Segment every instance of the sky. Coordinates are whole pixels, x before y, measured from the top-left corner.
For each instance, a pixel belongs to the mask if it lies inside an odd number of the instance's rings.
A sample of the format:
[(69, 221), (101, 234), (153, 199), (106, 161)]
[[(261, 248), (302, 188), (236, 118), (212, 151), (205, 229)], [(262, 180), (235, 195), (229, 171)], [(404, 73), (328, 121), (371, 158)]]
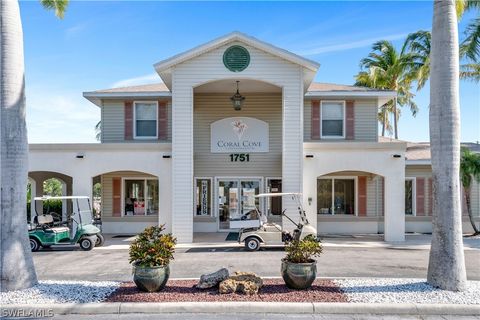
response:
[[(29, 143), (67, 143), (96, 142), (94, 128), (100, 117), (100, 109), (81, 96), (83, 92), (114, 87), (161, 82), (153, 67), (154, 63), (233, 31), (240, 31), (320, 63), (320, 68), (314, 81), (353, 85), (355, 75), (360, 70), (359, 61), (368, 55), (374, 42), (380, 40), (390, 40), (399, 48), (408, 34), (420, 30), (431, 30), (432, 1), (382, 1), (364, 2), (360, 1), (260, 2), (229, 2), (91, 1), (71, 1), (64, 19), (58, 20), (52, 12), (45, 11), (37, 1), (21, 1), (20, 6), (23, 26), (26, 74), (27, 118)], [(480, 85), (472, 82), (460, 81), (462, 141), (473, 142), (480, 140)], [(428, 83), (414, 98), (420, 109), (416, 117), (412, 116), (408, 109), (403, 109), (399, 124), (399, 139), (411, 141), (429, 141), (428, 122), (429, 88)], [(475, 16), (473, 12), (466, 15), (459, 23), (460, 40), (467, 24)]]

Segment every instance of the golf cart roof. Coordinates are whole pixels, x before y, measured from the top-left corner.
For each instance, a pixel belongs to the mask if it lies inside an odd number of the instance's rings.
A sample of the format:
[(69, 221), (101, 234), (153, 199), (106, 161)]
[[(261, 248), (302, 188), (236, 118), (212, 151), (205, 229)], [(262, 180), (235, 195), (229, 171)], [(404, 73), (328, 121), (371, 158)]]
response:
[(255, 196), (256, 197), (274, 197), (291, 196), (300, 196), (303, 194), (299, 193), (289, 192), (287, 193), (262, 193)]
[(35, 197), (34, 200), (43, 200), (41, 201), (50, 200), (54, 200), (75, 199), (89, 199), (89, 197), (87, 196), (42, 196), (40, 197)]

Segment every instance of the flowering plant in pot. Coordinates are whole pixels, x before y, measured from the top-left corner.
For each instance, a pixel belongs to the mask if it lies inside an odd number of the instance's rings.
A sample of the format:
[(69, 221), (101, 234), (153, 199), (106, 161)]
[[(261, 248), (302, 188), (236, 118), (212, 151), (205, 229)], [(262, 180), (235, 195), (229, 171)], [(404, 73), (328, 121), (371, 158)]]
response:
[(165, 227), (162, 225), (160, 226), (153, 226), (145, 228), (130, 245), (129, 252), (130, 257), (129, 261), (133, 266), (133, 279), (136, 285), (140, 290), (150, 292), (158, 291), (164, 288), (168, 280), (170, 272), (169, 266), (170, 260), (174, 259), (173, 255), (175, 251), (176, 238), (169, 234), (164, 234)]
[(316, 261), (314, 257), (319, 256), (322, 252), (322, 247), (321, 242), (312, 235), (309, 235), (300, 240), (293, 240), (286, 245), (286, 257), (282, 260), (281, 273), (287, 287), (293, 289), (306, 289), (310, 287), (316, 278)]

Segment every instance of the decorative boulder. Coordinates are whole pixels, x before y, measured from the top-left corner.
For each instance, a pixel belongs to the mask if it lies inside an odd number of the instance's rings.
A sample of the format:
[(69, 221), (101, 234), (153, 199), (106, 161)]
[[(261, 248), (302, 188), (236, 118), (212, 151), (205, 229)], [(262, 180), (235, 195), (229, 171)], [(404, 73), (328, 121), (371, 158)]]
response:
[(225, 280), (229, 277), (229, 271), (225, 268), (223, 268), (215, 272), (208, 274), (201, 275), (200, 279), (197, 285), (196, 284), (196, 288), (201, 289), (206, 289), (211, 288), (216, 286), (221, 282)]
[(219, 286), (219, 290), (220, 294), (239, 293), (250, 295), (257, 294), (263, 284), (263, 280), (258, 276), (254, 273), (246, 272), (235, 272), (234, 274), (224, 281), (220, 282)]

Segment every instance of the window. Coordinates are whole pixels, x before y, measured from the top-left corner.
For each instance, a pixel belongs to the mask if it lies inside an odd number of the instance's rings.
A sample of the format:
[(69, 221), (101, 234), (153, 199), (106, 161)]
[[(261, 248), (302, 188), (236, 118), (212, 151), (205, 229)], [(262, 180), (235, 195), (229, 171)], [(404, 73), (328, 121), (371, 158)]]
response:
[(211, 178), (196, 178), (195, 191), (195, 216), (210, 216), (212, 213), (212, 182)]
[(408, 215), (414, 215), (415, 213), (415, 197), (416, 199), (415, 190), (415, 179), (413, 178), (406, 178), (405, 183), (405, 214)]
[(134, 106), (135, 128), (135, 138), (156, 138), (158, 128), (157, 124), (158, 114), (157, 115), (158, 104), (155, 102), (135, 102)]
[(355, 178), (323, 178), (317, 180), (317, 213), (320, 214), (351, 215), (355, 215)]
[(128, 216), (149, 215), (157, 215), (159, 208), (159, 181), (156, 179), (143, 179), (124, 179), (124, 215)]
[(321, 138), (345, 138), (344, 129), (345, 105), (343, 101), (322, 101), (321, 108)]

